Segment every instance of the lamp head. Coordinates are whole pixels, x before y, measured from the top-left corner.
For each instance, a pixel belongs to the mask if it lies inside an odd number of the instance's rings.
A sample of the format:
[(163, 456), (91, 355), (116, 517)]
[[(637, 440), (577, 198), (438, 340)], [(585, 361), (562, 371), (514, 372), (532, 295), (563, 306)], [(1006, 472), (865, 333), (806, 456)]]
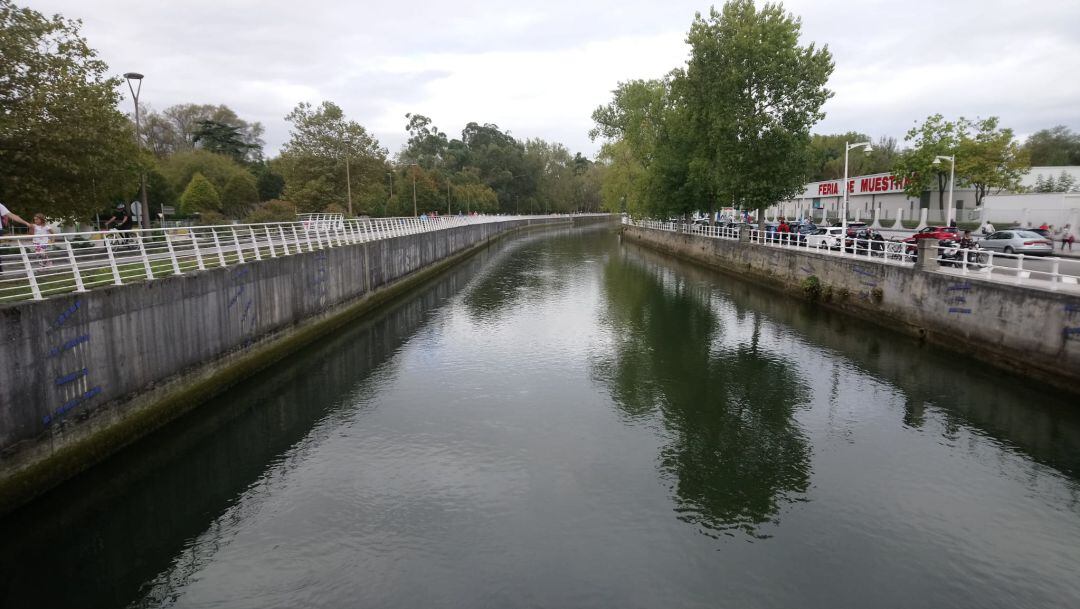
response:
[(867, 144), (864, 148), (864, 153), (868, 155), (873, 152), (873, 147), (869, 144)]
[(941, 164), (941, 157), (936, 157), (932, 163), (932, 164), (936, 166)]
[(123, 75), (125, 79), (134, 80), (140, 80), (144, 78), (143, 74), (135, 72), (128, 72)]

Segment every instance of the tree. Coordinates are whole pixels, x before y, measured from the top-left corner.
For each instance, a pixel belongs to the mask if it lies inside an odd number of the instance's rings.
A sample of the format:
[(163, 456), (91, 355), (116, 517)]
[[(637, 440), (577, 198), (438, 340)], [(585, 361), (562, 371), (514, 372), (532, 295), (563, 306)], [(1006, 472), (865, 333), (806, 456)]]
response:
[(1061, 125), (1048, 129), (1044, 129), (1030, 135), (1023, 146), (1030, 158), (1031, 166), (1053, 166), (1080, 165), (1080, 134), (1074, 133), (1067, 127)]
[[(254, 163), (262, 160), (263, 134), (264, 130), (260, 122), (249, 123), (240, 118), (235, 112), (225, 105), (177, 104), (159, 113), (143, 110), (145, 132), (148, 147), (159, 157), (192, 150), (200, 147), (232, 155), (239, 161)], [(209, 123), (231, 129), (235, 135), (237, 142), (223, 146), (224, 150), (216, 148), (215, 134), (205, 134), (200, 139), (200, 125)], [(221, 137), (227, 135), (221, 131)]]
[(252, 206), (259, 202), (259, 196), (256, 186), (255, 178), (249, 174), (238, 174), (230, 178), (221, 194), (221, 207), (224, 214), (232, 218), (240, 218), (246, 215)]
[(833, 95), (825, 86), (834, 66), (828, 48), (800, 45), (801, 20), (784, 11), (782, 5), (766, 3), (758, 11), (752, 0), (729, 0), (720, 13), (712, 8), (707, 18), (697, 14), (687, 37), (692, 52), (685, 71), (675, 75), (672, 85), (684, 125), (672, 124), (673, 142), (688, 141), (690, 191), (704, 194), (708, 208), (738, 202), (744, 208), (761, 210), (777, 201), (789, 199), (803, 188), (810, 128), (824, 116), (820, 108)]
[(909, 130), (904, 141), (912, 143), (912, 147), (902, 153), (897, 161), (894, 173), (898, 180), (906, 180), (905, 192), (911, 197), (919, 199), (924, 191), (936, 187), (939, 195), (939, 207), (945, 210), (944, 195), (947, 189), (950, 170), (949, 165), (944, 163), (935, 165), (934, 160), (938, 155), (955, 156), (959, 138), (958, 124), (954, 122), (946, 121), (940, 113), (929, 117), (920, 125)]
[(189, 215), (209, 212), (221, 214), (221, 202), (219, 194), (211, 182), (200, 173), (195, 173), (180, 199), (181, 212)]
[(409, 120), (406, 126), (409, 138), (399, 157), (400, 162), (405, 165), (416, 163), (426, 169), (435, 169), (443, 165), (448, 148), (448, 136), (433, 125), (431, 119), (423, 115), (409, 113), (404, 116)]
[(252, 166), (251, 171), (256, 177), (256, 182), (260, 201), (268, 201), (280, 198), (284, 190), (285, 184), (284, 177), (280, 174), (274, 171), (270, 163), (262, 162)]
[(386, 193), (385, 188), (386, 152), (361, 124), (346, 119), (340, 107), (328, 100), (317, 107), (302, 102), (285, 118), (293, 124), (290, 139), (283, 148), (277, 164), (286, 184), (284, 196), (303, 210), (317, 212), (333, 202), (345, 207), (350, 186), (355, 210), (366, 211), (381, 207)]
[(236, 176), (245, 176), (250, 175), (248, 171), (233, 159), (227, 156), (199, 149), (193, 149), (173, 154), (159, 162), (162, 174), (168, 178), (176, 190), (183, 191), (196, 173), (201, 174), (211, 182), (219, 192), (223, 191), (230, 180)]
[[(809, 158), (806, 173), (806, 180), (811, 182), (838, 179), (842, 179), (844, 172), (844, 152), (845, 144), (872, 141), (870, 136), (855, 132), (828, 135), (816, 134), (812, 135), (808, 153)], [(874, 145), (873, 150), (869, 155), (861, 153), (849, 155), (848, 175), (852, 176), (891, 172), (899, 152), (895, 138), (882, 136)]]
[(84, 218), (126, 193), (137, 180), (140, 166), (139, 154), (130, 122), (118, 109), (120, 78), (106, 76), (107, 66), (80, 35), (80, 22), (57, 15), (47, 18), (37, 11), (16, 7), (10, 0), (0, 0), (0, 121), (0, 200), (17, 209), (40, 211), (54, 218)]
[(1075, 192), (1077, 189), (1076, 179), (1070, 174), (1064, 170), (1060, 174), (1057, 181), (1057, 187), (1059, 192)]
[(194, 142), (205, 150), (230, 157), (239, 162), (243, 162), (253, 145), (246, 143), (240, 128), (211, 120), (200, 120), (193, 134)]
[(990, 117), (973, 121), (962, 118), (957, 122), (956, 173), (957, 183), (972, 186), (975, 190), (976, 206), (981, 205), (984, 197), (991, 191), (1018, 190), (1021, 178), (1030, 168), (1027, 154), (1014, 139), (1012, 129), (998, 128), (998, 117)]

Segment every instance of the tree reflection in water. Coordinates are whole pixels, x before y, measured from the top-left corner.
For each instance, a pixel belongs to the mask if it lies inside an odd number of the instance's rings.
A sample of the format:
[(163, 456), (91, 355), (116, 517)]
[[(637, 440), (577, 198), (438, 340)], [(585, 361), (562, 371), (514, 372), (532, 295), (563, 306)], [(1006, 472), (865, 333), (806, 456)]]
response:
[(799, 404), (806, 402), (809, 391), (793, 362), (759, 347), (762, 332), (760, 316), (756, 313), (721, 319), (711, 306), (708, 288), (683, 281), (670, 270), (631, 259), (624, 255), (611, 257), (604, 271), (605, 320), (614, 338), (614, 349), (593, 362), (593, 377), (605, 385), (620, 409), (635, 422), (658, 418), (670, 441), (661, 451), (660, 462), (665, 478), (670, 479), (680, 519), (699, 526), (706, 535), (739, 530), (756, 537), (768, 537), (761, 524), (778, 522), (783, 504), (804, 499), (810, 475), (810, 446), (792, 415)]

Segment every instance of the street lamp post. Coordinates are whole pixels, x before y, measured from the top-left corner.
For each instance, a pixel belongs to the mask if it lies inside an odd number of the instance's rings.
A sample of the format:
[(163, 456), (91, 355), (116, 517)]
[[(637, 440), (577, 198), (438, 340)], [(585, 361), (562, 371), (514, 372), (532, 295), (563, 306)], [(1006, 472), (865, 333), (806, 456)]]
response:
[(347, 192), (348, 214), (350, 218), (353, 217), (353, 208), (351, 194), (351, 192), (350, 158), (347, 150), (346, 152), (346, 170)]
[(452, 214), (451, 209), (451, 183), (448, 177), (447, 192), (447, 216), (450, 216)]
[[(140, 151), (142, 150), (140, 113), (139, 104), (139, 94), (141, 91), (141, 85), (144, 75), (136, 72), (129, 72), (124, 74), (134, 99), (135, 111), (136, 133), (136, 138)], [(146, 187), (145, 172), (140, 169), (140, 188), (141, 204), (140, 223), (144, 229), (150, 228), (150, 210), (147, 201), (147, 194)], [(133, 80), (138, 82), (137, 89), (132, 83)]]
[(950, 161), (949, 196), (945, 221), (946, 226), (952, 226), (953, 222), (953, 188), (955, 173), (955, 155), (937, 155), (933, 161), (933, 165), (940, 165), (942, 160), (946, 160)]
[(871, 142), (864, 142), (852, 144), (845, 142), (845, 159), (843, 189), (844, 189), (842, 219), (843, 234), (842, 239), (846, 238), (847, 234), (848, 220), (847, 216), (848, 212), (848, 201), (849, 187), (848, 180), (849, 158), (849, 151), (856, 148), (862, 148), (867, 155), (873, 151)]

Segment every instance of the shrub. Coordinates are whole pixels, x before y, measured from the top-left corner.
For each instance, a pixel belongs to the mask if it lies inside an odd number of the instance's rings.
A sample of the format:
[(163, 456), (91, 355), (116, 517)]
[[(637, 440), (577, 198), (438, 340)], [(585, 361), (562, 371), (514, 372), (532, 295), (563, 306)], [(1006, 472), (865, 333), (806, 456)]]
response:
[(188, 214), (214, 212), (220, 215), (221, 207), (220, 197), (214, 186), (200, 173), (195, 173), (181, 197), (180, 202), (181, 211)]
[(244, 222), (251, 223), (282, 222), (289, 222), (296, 221), (296, 209), (294, 205), (287, 201), (275, 200), (272, 200), (256, 205), (246, 217)]
[(233, 218), (240, 218), (247, 214), (251, 207), (260, 201), (254, 178), (250, 174), (235, 174), (230, 178), (221, 194), (221, 208), (226, 215)]
[(822, 287), (819, 278), (815, 275), (811, 275), (802, 280), (802, 288), (807, 299), (811, 302), (816, 302), (821, 298), (822, 292)]

